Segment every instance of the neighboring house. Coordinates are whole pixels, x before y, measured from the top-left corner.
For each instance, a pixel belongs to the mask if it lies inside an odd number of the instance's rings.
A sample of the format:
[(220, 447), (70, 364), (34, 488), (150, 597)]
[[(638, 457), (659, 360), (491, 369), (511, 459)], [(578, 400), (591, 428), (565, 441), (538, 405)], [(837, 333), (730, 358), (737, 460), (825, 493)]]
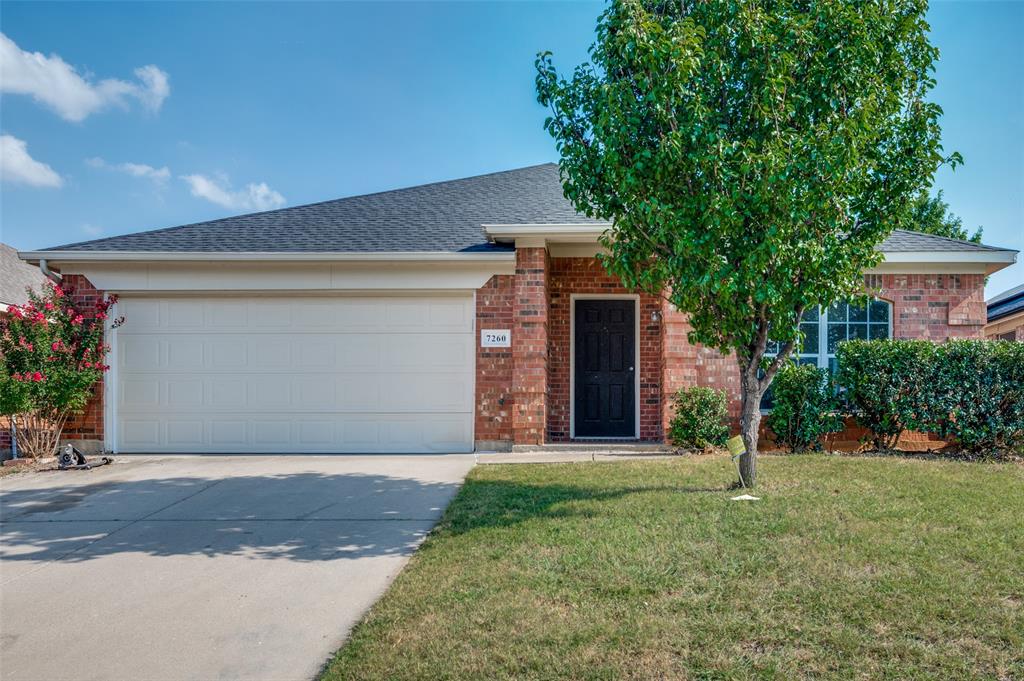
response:
[(1006, 291), (990, 299), (987, 303), (987, 324), (984, 330), (985, 337), (991, 339), (1024, 341), (1024, 284)]
[[(37, 267), (25, 263), (19, 258), (16, 250), (7, 244), (0, 243), (0, 315), (4, 315), (11, 305), (22, 305), (28, 301), (26, 290), (30, 288), (40, 292), (46, 279)], [(10, 432), (4, 424), (5, 419), (0, 418), (0, 458), (6, 458), (11, 450), (11, 441)]]
[[(23, 259), (59, 270), (80, 301), (116, 291), (126, 324), (109, 335), (113, 357), (103, 392), (69, 436), (121, 452), (463, 452), (526, 445), (612, 439), (661, 442), (670, 413), (670, 397), (681, 386), (701, 384), (726, 388), (739, 411), (735, 360), (687, 342), (688, 321), (660, 297), (626, 291), (594, 258), (607, 225), (578, 214), (563, 196), (556, 164), (546, 165), (22, 253)], [(838, 342), (848, 337), (981, 338), (985, 320), (984, 276), (1015, 262), (1015, 251), (909, 232), (896, 232), (884, 244), (885, 262), (866, 274), (866, 284), (880, 299), (865, 310), (839, 305), (809, 321), (805, 360), (828, 366)]]
[(27, 289), (41, 291), (46, 278), (38, 268), (22, 261), (18, 256), (17, 250), (6, 244), (0, 243), (0, 314), (6, 311), (10, 305), (21, 305), (28, 302)]

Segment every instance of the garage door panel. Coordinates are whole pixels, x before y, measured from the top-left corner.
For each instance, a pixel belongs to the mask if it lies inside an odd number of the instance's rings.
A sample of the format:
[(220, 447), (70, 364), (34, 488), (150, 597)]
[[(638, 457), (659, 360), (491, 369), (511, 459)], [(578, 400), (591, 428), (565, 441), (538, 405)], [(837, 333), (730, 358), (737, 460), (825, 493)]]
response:
[(412, 374), (372, 374), (354, 377), (325, 375), (301, 377), (271, 374), (210, 376), (179, 374), (158, 374), (151, 378), (120, 380), (119, 385), (119, 412), (123, 415), (149, 414), (156, 410), (169, 414), (193, 411), (206, 408), (223, 413), (298, 414), (338, 411), (345, 412), (433, 413), (472, 411), (472, 383), (464, 377), (443, 373), (432, 372)]
[(204, 368), (205, 344), (202, 339), (190, 336), (169, 336), (166, 341), (161, 341), (162, 349), (163, 364), (159, 368), (175, 371)]
[(182, 408), (186, 410), (192, 410), (203, 407), (207, 402), (204, 398), (204, 380), (196, 379), (167, 380), (167, 396), (166, 405), (172, 408)]
[(148, 336), (133, 337), (129, 336), (119, 339), (119, 368), (123, 370), (147, 370), (160, 367), (161, 355), (159, 338)]
[(155, 299), (121, 299), (127, 322), (118, 332), (118, 446), (122, 451), (297, 452), (366, 452), (471, 451), (472, 447), (474, 341), (471, 297), (389, 297), (314, 297), (284, 300), (271, 298)]
[(293, 420), (211, 417), (205, 414), (175, 415), (163, 421), (123, 419), (122, 448), (126, 451), (261, 453), (401, 452), (449, 452), (464, 449), (466, 440), (471, 436), (471, 416), (446, 414), (426, 420), (416, 415), (388, 414), (337, 414)]

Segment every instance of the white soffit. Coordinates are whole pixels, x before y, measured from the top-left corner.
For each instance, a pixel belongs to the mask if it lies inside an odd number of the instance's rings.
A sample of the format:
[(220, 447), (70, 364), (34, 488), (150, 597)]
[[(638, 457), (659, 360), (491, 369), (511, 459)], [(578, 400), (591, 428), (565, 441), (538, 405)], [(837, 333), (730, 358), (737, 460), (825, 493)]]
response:
[[(868, 273), (974, 273), (991, 274), (1016, 262), (1016, 250), (986, 250), (978, 249), (966, 251), (922, 251), (884, 252), (885, 261)], [(491, 241), (502, 243), (514, 243), (520, 247), (549, 247), (553, 257), (571, 257), (595, 254), (596, 250), (588, 251), (581, 246), (585, 244), (596, 245), (600, 236), (610, 228), (610, 223), (594, 224), (484, 224), (485, 231)]]
[(221, 263), (199, 262), (59, 262), (59, 269), (64, 274), (80, 274), (85, 276), (100, 290), (124, 292), (263, 291), (303, 290), (308, 291), (416, 291), (474, 290), (483, 286), (494, 274), (514, 274), (514, 261), (510, 256), (500, 261), (481, 261), (434, 263), (424, 262), (227, 262)]

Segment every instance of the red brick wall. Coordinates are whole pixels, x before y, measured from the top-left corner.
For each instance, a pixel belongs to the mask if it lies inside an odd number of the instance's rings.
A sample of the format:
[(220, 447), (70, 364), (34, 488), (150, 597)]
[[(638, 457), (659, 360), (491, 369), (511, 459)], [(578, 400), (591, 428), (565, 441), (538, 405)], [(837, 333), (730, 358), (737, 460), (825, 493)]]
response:
[(984, 294), (984, 274), (884, 274), (865, 276), (867, 289), (877, 292), (878, 296), (893, 303), (893, 338), (921, 338), (939, 341), (957, 337), (982, 338), (987, 316)]
[[(984, 274), (884, 274), (865, 276), (866, 288), (893, 304), (893, 338), (919, 338), (941, 341), (950, 338), (982, 338), (986, 315), (984, 299)], [(738, 431), (739, 406), (739, 376), (735, 360), (708, 348), (690, 345), (686, 337), (690, 328), (684, 315), (676, 311), (667, 302), (663, 304), (664, 325), (665, 365), (663, 372), (664, 421), (666, 429), (672, 415), (671, 395), (682, 386), (705, 385), (726, 389), (730, 398), (729, 409), (734, 432)], [(942, 445), (938, 441), (918, 433), (906, 433), (899, 445), (908, 449), (922, 449)], [(835, 437), (838, 448), (854, 448), (866, 433), (851, 423), (846, 430)], [(769, 435), (762, 420), (762, 437), (769, 444)]]
[(498, 275), (491, 278), (476, 294), (476, 321), (477, 339), (475, 438), (478, 442), (513, 441), (512, 417), (513, 401), (512, 391), (513, 357), (511, 348), (484, 348), (480, 346), (479, 333), (483, 328), (513, 329), (514, 277), (510, 275)]
[(740, 404), (739, 397), (739, 371), (733, 355), (723, 355), (717, 350), (703, 346), (690, 344), (688, 337), (691, 328), (686, 315), (678, 311), (668, 301), (662, 301), (664, 358), (662, 388), (662, 418), (666, 433), (673, 414), (673, 396), (680, 388), (704, 385), (725, 390), (730, 397), (728, 406), (730, 418), (734, 421), (734, 428), (738, 428)]
[(516, 252), (516, 272), (513, 283), (513, 317), (512, 338), (513, 370), (512, 384), (513, 400), (513, 439), (516, 444), (542, 444), (545, 440), (548, 382), (548, 302), (550, 262), (546, 248), (518, 248)]
[(11, 452), (12, 446), (11, 431), (10, 433), (9, 425), (5, 417), (0, 423), (0, 454), (5, 454)]
[[(102, 442), (104, 434), (103, 378), (93, 388), (93, 396), (82, 413), (71, 417), (65, 426), (63, 435), (66, 440), (98, 440)], [(91, 308), (101, 300), (103, 293), (97, 290), (88, 279), (81, 275), (64, 275), (61, 286), (66, 292), (74, 307), (84, 309)], [(107, 363), (112, 363), (113, 359), (108, 356)]]
[[(550, 335), (548, 414), (547, 438), (551, 442), (564, 442), (570, 440), (571, 326), (571, 295), (576, 294), (626, 294), (631, 292), (622, 286), (618, 279), (609, 275), (595, 258), (551, 258), (549, 331)], [(640, 390), (636, 402), (640, 417), (640, 439), (646, 441), (658, 441), (662, 440), (661, 405), (662, 340), (660, 323), (652, 320), (652, 313), (661, 311), (661, 300), (645, 294), (640, 296), (640, 336), (637, 340), (640, 353)]]

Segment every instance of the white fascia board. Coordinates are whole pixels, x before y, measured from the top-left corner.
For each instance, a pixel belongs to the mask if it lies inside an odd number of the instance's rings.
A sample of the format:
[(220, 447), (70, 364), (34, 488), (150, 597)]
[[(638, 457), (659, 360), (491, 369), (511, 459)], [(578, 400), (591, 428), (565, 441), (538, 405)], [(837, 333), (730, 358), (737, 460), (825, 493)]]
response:
[(491, 241), (505, 243), (514, 243), (518, 239), (529, 239), (538, 238), (554, 243), (597, 243), (598, 239), (611, 227), (611, 223), (592, 223), (588, 224), (483, 224), (485, 232)]
[(1017, 251), (1009, 250), (977, 250), (975, 251), (935, 251), (889, 252), (884, 253), (884, 260), (880, 265), (868, 272), (887, 273), (927, 273), (931, 272), (948, 273), (982, 273), (988, 275), (1003, 269), (1016, 262)]
[(1010, 250), (973, 250), (969, 251), (916, 251), (884, 252), (885, 262), (894, 263), (999, 263), (1011, 264), (1016, 261), (1017, 252)]
[(36, 263), (44, 259), (51, 263), (70, 262), (162, 262), (180, 261), (205, 262), (236, 261), (269, 262), (422, 262), (495, 262), (515, 261), (514, 253), (404, 252), (351, 252), (339, 253), (317, 252), (180, 252), (134, 251), (23, 251), (18, 253), (19, 258), (28, 262)]

